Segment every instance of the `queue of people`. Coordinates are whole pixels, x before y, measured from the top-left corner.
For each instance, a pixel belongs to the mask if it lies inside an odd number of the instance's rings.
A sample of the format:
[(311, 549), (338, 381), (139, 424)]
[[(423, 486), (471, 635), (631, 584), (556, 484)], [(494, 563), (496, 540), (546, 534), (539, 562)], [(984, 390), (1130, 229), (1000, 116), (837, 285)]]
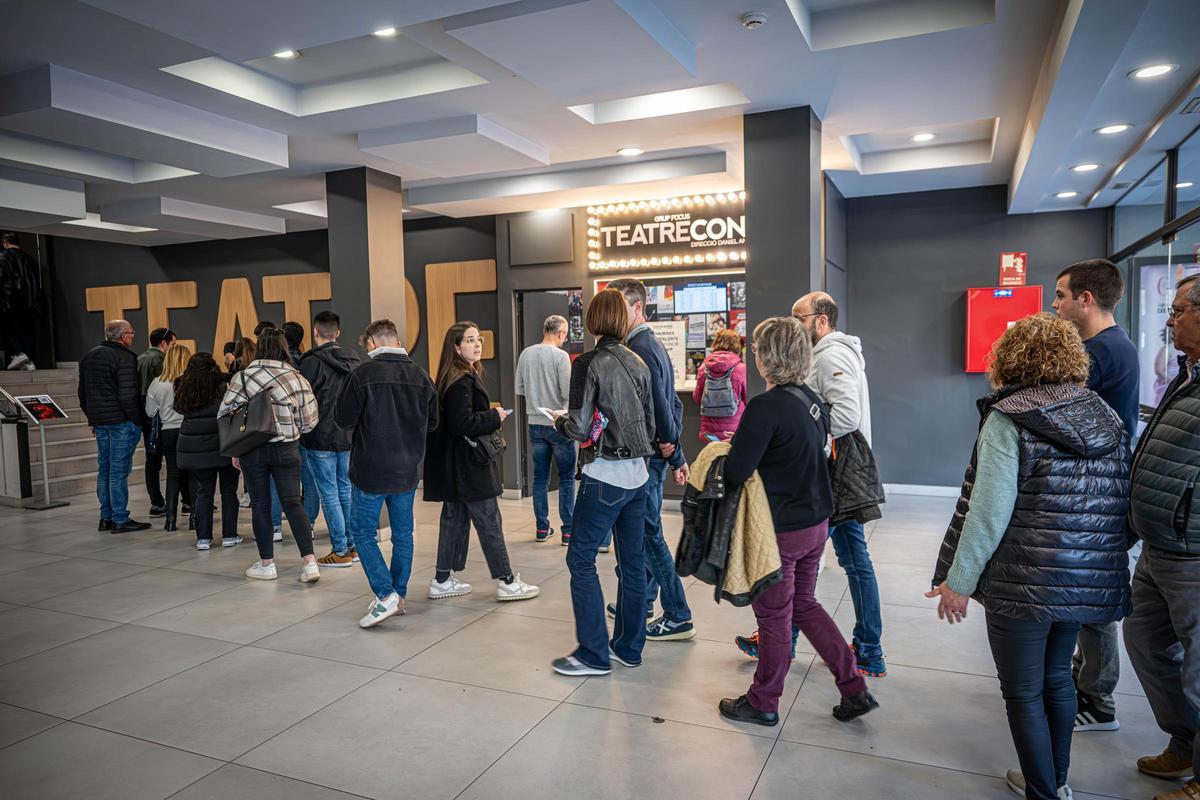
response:
[[(1169, 316), (1181, 369), (1138, 438), (1136, 350), (1112, 316), (1125, 288), (1115, 265), (1098, 259), (1072, 265), (1059, 274), (1053, 310), (1018, 321), (995, 343), (977, 438), (931, 581), (939, 618), (953, 624), (966, 619), (971, 598), (981, 603), (1018, 763), (1006, 776), (1011, 789), (1036, 800), (1068, 797), (1072, 735), (1119, 729), (1113, 695), (1119, 671), (1118, 621), (1135, 671), (1168, 744), (1162, 753), (1137, 759), (1136, 769), (1161, 779), (1191, 778), (1156, 796), (1156, 800), (1200, 800), (1200, 674), (1197, 663), (1200, 515), (1193, 516), (1200, 392), (1200, 275), (1181, 280)], [(325, 311), (312, 322), (313, 350), (301, 352), (303, 332), (267, 326), (230, 347), (224, 371), (208, 353), (192, 354), (163, 329), (140, 358), (129, 348), (135, 332), (125, 320), (106, 324), (105, 341), (80, 361), (79, 402), (98, 438), (100, 530), (122, 533), (150, 527), (129, 517), (126, 483), (138, 438), (153, 441), (167, 467), (166, 493), (151, 496), (151, 513), (176, 530), (177, 500), (188, 500), (198, 550), (214, 546), (213, 507), (220, 488), (223, 548), (238, 545), (236, 485), (239, 472), (248, 486), (258, 558), (245, 572), (250, 578), (275, 580), (273, 503), (285, 514), (303, 562), (300, 581), (319, 581), (321, 567), (362, 566), (374, 596), (358, 625), (369, 629), (404, 611), (412, 565), (414, 495), (423, 478), (425, 501), (442, 503), (436, 565), (425, 595), (435, 601), (474, 591), (461, 577), (473, 525), (500, 602), (534, 599), (541, 589), (522, 580), (509, 559), (498, 498), (507, 409), (494, 406), (482, 378), (483, 333), (469, 320), (453, 324), (443, 339), (435, 381), (411, 360), (392, 321), (376, 319), (363, 334), (366, 362), (338, 345), (339, 319)], [(755, 478), (765, 493), (778, 563), (775, 577), (750, 593), (759, 630), (734, 642), (757, 662), (750, 688), (717, 704), (717, 713), (736, 721), (773, 727), (789, 666), (801, 633), (823, 659), (840, 696), (832, 716), (847, 723), (880, 707), (866, 680), (886, 677), (881, 602), (864, 525), (881, 516), (882, 491), (871, 447), (870, 397), (861, 342), (840, 330), (838, 305), (818, 291), (798, 299), (789, 315), (760, 322), (748, 343), (767, 391), (747, 400), (747, 369), (736, 332), (721, 332), (699, 373), (693, 400), (701, 407), (701, 437), (722, 452), (725, 484), (733, 489)], [(559, 537), (566, 550), (577, 645), (550, 665), (560, 675), (597, 676), (642, 664), (645, 642), (685, 641), (697, 632), (660, 520), (665, 478), (697, 486), (681, 448), (682, 410), (665, 350), (646, 322), (646, 287), (625, 277), (594, 295), (584, 317), (596, 347), (571, 360), (561, 348), (568, 326), (560, 315), (545, 320), (542, 342), (521, 353), (516, 390), (524, 398), (534, 467), (535, 542), (553, 540), (548, 493), (552, 463), (559, 472)], [(233, 460), (220, 452), (219, 419), (265, 393), (275, 420), (275, 438)], [(814, 595), (820, 560), (829, 539), (847, 578), (856, 623), (848, 642)], [(617, 593), (606, 607), (596, 557), (611, 546), (616, 550)], [(318, 559), (312, 548), (312, 522), (324, 512), (332, 551)], [(377, 529), (385, 506), (391, 535), (390, 564), (379, 549)], [(1142, 548), (1131, 580), (1128, 550)]]

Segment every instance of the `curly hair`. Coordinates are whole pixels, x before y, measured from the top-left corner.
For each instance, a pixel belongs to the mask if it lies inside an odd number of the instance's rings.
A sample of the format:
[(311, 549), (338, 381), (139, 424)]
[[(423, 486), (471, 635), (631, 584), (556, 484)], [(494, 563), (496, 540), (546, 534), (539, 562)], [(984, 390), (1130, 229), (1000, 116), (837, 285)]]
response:
[(712, 351), (727, 351), (741, 354), (742, 342), (741, 337), (736, 330), (730, 328), (726, 328), (715, 335), (712, 345)]
[(995, 388), (1012, 385), (1031, 386), (1062, 384), (1084, 385), (1088, 377), (1090, 362), (1077, 329), (1074, 325), (1052, 314), (1042, 312), (1019, 320), (1006, 330), (993, 346), (987, 377)]

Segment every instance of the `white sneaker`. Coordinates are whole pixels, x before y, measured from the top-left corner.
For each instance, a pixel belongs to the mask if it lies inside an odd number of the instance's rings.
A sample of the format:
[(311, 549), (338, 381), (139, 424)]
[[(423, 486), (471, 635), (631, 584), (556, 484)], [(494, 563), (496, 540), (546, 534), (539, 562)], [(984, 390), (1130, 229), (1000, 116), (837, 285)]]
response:
[(496, 600), (501, 601), (512, 601), (530, 599), (537, 596), (541, 592), (539, 587), (522, 581), (519, 574), (515, 574), (512, 583), (498, 582)]
[(223, 537), (221, 545), (223, 547), (232, 547), (243, 542), (243, 538), (237, 535), (230, 537)]
[(36, 371), (37, 367), (32, 361), (27, 362), (20, 370), (29, 371)]
[(438, 599), (465, 595), (471, 593), (472, 589), (471, 584), (460, 581), (454, 576), (450, 575), (446, 582), (440, 583), (436, 579), (431, 579), (427, 593), (427, 597), (431, 599)]
[(268, 566), (263, 566), (261, 561), (256, 561), (251, 566), (246, 569), (244, 573), (246, 577), (263, 580), (273, 580), (277, 579), (277, 569), (275, 563)]
[(282, 542), (283, 538), (282, 528), (277, 528), (273, 530), (273, 542)]
[[(1006, 774), (1006, 781), (1010, 789), (1023, 797), (1026, 793), (1026, 783), (1023, 774), (1020, 770), (1008, 770)], [(1057, 789), (1058, 800), (1073, 800), (1073, 794), (1069, 785), (1065, 785)]]
[(398, 613), (401, 607), (401, 600), (396, 592), (392, 592), (387, 597), (373, 601), (366, 615), (360, 619), (359, 624), (361, 628), (369, 628)]
[(248, 508), (252, 505), (248, 494), (242, 493), (244, 494), (239, 495), (238, 503), (240, 508)]
[(7, 367), (7, 370), (17, 370), (22, 368), (31, 361), (25, 353), (18, 353), (12, 357)]
[(210, 549), (212, 544), (212, 539), (198, 539), (196, 543), (196, 549), (199, 551), (205, 551)]
[(300, 582), (309, 583), (313, 583), (319, 580), (320, 576), (320, 570), (316, 563), (304, 563), (299, 579)]

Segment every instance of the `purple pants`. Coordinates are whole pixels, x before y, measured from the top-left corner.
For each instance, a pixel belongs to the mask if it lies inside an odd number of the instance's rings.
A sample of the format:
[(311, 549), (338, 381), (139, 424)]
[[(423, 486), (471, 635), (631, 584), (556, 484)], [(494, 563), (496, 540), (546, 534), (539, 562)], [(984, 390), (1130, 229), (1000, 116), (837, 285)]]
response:
[(765, 713), (776, 713), (791, 660), (792, 626), (797, 627), (812, 645), (833, 674), (842, 697), (851, 697), (867, 689), (866, 682), (857, 672), (853, 652), (832, 619), (815, 598), (818, 563), (828, 537), (828, 522), (824, 521), (810, 528), (776, 533), (781, 559), (782, 579), (759, 595), (752, 605), (758, 622), (759, 636), (759, 658), (753, 682), (746, 696), (753, 707)]

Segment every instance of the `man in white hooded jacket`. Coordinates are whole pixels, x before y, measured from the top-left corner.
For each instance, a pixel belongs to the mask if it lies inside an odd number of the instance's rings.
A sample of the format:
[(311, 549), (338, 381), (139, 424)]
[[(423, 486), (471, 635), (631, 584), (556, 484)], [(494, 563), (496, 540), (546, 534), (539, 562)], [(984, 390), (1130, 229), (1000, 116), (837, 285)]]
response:
[[(837, 329), (838, 307), (833, 298), (823, 292), (814, 292), (800, 298), (792, 307), (792, 315), (800, 320), (810, 332), (813, 344), (813, 364), (806, 383), (830, 405), (831, 434), (835, 440), (858, 430), (870, 445), (871, 439), (870, 401), (865, 361), (860, 340)], [(862, 524), (851, 519), (832, 528), (830, 534), (839, 563), (846, 573), (856, 618), (852, 647), (856, 650), (859, 673), (878, 677), (887, 673), (881, 644), (882, 626), (879, 591)]]

